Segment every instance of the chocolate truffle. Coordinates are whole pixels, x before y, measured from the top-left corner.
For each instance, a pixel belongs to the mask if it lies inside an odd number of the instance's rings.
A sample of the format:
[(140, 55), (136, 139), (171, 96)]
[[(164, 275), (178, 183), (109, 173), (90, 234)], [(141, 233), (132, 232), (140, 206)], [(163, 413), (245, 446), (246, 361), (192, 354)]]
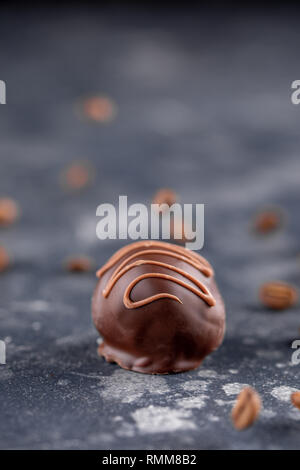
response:
[(103, 339), (98, 351), (108, 362), (116, 362), (123, 368), (144, 373), (157, 374), (164, 374), (189, 370), (196, 368), (206, 356), (219, 346), (223, 339), (225, 327), (225, 311), (222, 299), (214, 280), (214, 272), (208, 261), (200, 255), (181, 246), (158, 241), (140, 241), (128, 245), (117, 251), (97, 273), (99, 280), (92, 299), (92, 314), (95, 325)]

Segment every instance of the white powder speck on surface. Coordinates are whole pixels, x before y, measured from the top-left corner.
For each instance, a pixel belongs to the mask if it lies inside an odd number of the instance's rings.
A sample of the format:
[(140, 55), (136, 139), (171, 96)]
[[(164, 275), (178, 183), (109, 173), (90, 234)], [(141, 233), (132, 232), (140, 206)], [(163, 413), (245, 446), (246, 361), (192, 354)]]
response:
[(32, 325), (33, 330), (36, 331), (40, 331), (41, 327), (41, 323), (39, 322), (33, 322)]
[(135, 434), (135, 426), (132, 424), (124, 422), (125, 423), (120, 423), (120, 424), (116, 432), (116, 435), (120, 437), (133, 437)]
[(132, 413), (132, 416), (140, 433), (145, 434), (166, 433), (170, 432), (196, 429), (196, 425), (192, 420), (192, 415), (190, 410), (174, 409), (167, 407), (163, 407), (151, 405), (147, 407), (138, 409)]
[(249, 337), (245, 337), (243, 340), (243, 344), (248, 345), (252, 345), (256, 343), (256, 340), (253, 338)]
[(236, 369), (229, 369), (229, 373), (234, 374), (238, 374), (238, 370)]
[(192, 397), (187, 397), (177, 400), (177, 405), (185, 409), (191, 409), (195, 408), (196, 409), (200, 409), (204, 407), (205, 405), (205, 400), (209, 397), (206, 395), (200, 395)]
[(266, 409), (263, 408), (260, 412), (261, 417), (268, 418), (272, 418), (276, 416), (276, 412), (272, 410)]
[(227, 396), (235, 395), (239, 394), (242, 389), (249, 386), (248, 384), (234, 383), (229, 383), (222, 386), (222, 387)]
[(121, 369), (116, 371), (110, 376), (103, 376), (101, 379), (101, 387), (100, 394), (104, 400), (112, 400), (124, 403), (132, 403), (140, 399), (145, 393), (149, 393), (151, 395), (163, 395), (169, 393), (169, 388), (166, 381), (163, 377), (154, 376), (139, 374), (135, 374)]
[(291, 393), (292, 393), (298, 390), (295, 388), (290, 387), (286, 386), (280, 386), (273, 388), (270, 392), (272, 396), (278, 400), (284, 402), (289, 402), (290, 400)]
[(66, 386), (70, 384), (69, 380), (65, 379), (60, 379), (59, 381), (58, 379), (57, 385), (62, 386)]
[(256, 353), (257, 356), (261, 358), (268, 359), (273, 359), (271, 360), (277, 359), (282, 357), (282, 355), (281, 351), (271, 350), (257, 350)]
[(218, 375), (214, 370), (206, 369), (200, 369), (197, 375), (200, 377), (205, 378), (209, 378), (213, 379), (218, 377)]
[(105, 443), (109, 445), (113, 440), (114, 438), (112, 434), (102, 432), (100, 433), (93, 433), (87, 436), (87, 440), (89, 444), (90, 444), (98, 446), (101, 444)]
[(70, 335), (62, 337), (56, 339), (55, 342), (56, 345), (61, 346), (65, 346), (78, 345), (80, 338), (77, 336)]
[(214, 399), (215, 403), (219, 406), (223, 406), (232, 405), (235, 403), (235, 400), (230, 400)]
[(300, 421), (300, 412), (296, 409), (292, 410), (292, 411), (288, 413), (288, 417), (293, 420), (296, 421)]
[(193, 380), (191, 381), (187, 381), (185, 382), (181, 385), (184, 390), (187, 391), (205, 392), (210, 384), (212, 382), (208, 381), (197, 380)]
[(32, 346), (28, 345), (17, 345), (19, 346), (12, 345), (12, 346), (16, 352), (23, 352), (30, 351), (32, 350)]
[(123, 420), (122, 416), (116, 416), (111, 419), (115, 422), (119, 422)]
[(220, 421), (220, 418), (217, 416), (212, 415), (208, 415), (208, 417), (207, 417), (210, 422), (216, 422)]
[(78, 372), (75, 372), (71, 371), (70, 374), (78, 376), (83, 377), (90, 379), (101, 380), (102, 376), (101, 375), (87, 374), (82, 373)]
[(278, 368), (283, 368), (287, 366), (287, 364), (281, 363), (277, 363), (274, 365)]
[(35, 300), (31, 301), (13, 301), (12, 305), (12, 309), (15, 310), (22, 310), (25, 312), (38, 313), (47, 312), (52, 309), (51, 308), (51, 304), (50, 303), (43, 300)]

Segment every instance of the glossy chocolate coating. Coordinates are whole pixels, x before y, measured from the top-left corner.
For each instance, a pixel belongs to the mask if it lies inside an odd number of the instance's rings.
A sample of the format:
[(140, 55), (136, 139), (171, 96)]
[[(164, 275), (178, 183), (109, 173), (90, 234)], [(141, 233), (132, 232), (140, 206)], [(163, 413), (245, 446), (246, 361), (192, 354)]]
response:
[(213, 270), (207, 261), (195, 253), (178, 246), (156, 241), (140, 241), (127, 246), (117, 252), (98, 273), (99, 280), (92, 299), (92, 314), (95, 325), (103, 339), (98, 352), (110, 362), (116, 362), (123, 368), (145, 373), (160, 374), (185, 371), (196, 368), (208, 354), (217, 348), (223, 340), (225, 325), (225, 311), (223, 302), (214, 280)]

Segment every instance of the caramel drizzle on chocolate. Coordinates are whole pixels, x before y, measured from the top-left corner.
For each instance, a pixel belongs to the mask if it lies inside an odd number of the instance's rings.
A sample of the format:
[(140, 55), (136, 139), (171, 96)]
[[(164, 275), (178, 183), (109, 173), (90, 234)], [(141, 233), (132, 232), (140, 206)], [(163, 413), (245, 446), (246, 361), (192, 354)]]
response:
[(163, 242), (155, 241), (148, 241), (146, 242), (137, 242), (123, 248), (110, 258), (110, 259), (96, 274), (99, 278), (125, 256), (130, 254), (130, 252), (142, 247), (148, 249), (137, 252), (125, 258), (113, 273), (103, 291), (103, 296), (108, 297), (112, 289), (119, 279), (127, 272), (137, 266), (146, 265), (154, 265), (162, 267), (178, 273), (195, 284), (196, 288), (180, 279), (163, 273), (146, 273), (139, 276), (130, 283), (126, 289), (124, 294), (123, 301), (126, 308), (131, 309), (140, 307), (162, 298), (170, 298), (182, 304), (182, 302), (177, 296), (167, 293), (162, 293), (154, 295), (142, 300), (134, 302), (130, 299), (131, 292), (135, 285), (141, 281), (148, 278), (159, 278), (168, 280), (176, 283), (189, 290), (202, 299), (210, 306), (215, 306), (215, 300), (207, 287), (200, 281), (182, 269), (166, 263), (159, 261), (141, 259), (128, 264), (130, 261), (143, 255), (150, 255), (157, 254), (164, 255), (184, 261), (197, 269), (207, 277), (213, 276), (213, 269), (206, 259), (196, 253), (188, 251), (182, 247)]

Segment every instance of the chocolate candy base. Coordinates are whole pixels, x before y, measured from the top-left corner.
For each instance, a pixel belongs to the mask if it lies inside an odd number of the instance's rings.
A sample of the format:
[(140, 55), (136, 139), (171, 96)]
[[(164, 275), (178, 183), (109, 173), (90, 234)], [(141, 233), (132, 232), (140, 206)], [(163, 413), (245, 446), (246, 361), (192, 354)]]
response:
[(153, 374), (161, 375), (165, 374), (178, 373), (195, 369), (201, 364), (202, 360), (199, 362), (182, 360), (172, 364), (163, 366), (161, 363), (153, 363), (150, 358), (146, 357), (138, 358), (109, 346), (103, 342), (98, 349), (98, 354), (104, 358), (108, 363), (115, 363), (124, 369), (147, 374)]
[[(128, 270), (116, 281), (108, 295), (102, 295), (119, 265), (129, 256), (127, 252), (101, 274), (92, 299), (92, 314), (95, 325), (104, 340), (97, 351), (109, 362), (115, 362), (125, 369), (151, 374), (164, 374), (181, 372), (197, 368), (206, 356), (218, 347), (223, 339), (225, 327), (225, 311), (223, 302), (215, 283), (213, 276), (208, 277), (184, 260), (175, 259), (171, 254), (146, 254), (144, 250), (156, 248), (171, 245), (160, 242), (139, 242), (131, 245), (130, 256), (136, 252), (137, 257), (128, 263), (144, 260), (166, 263), (186, 272), (204, 284), (215, 301), (212, 306), (189, 289), (175, 282), (172, 278), (193, 286), (193, 282), (178, 273), (159, 265), (139, 264)], [(137, 302), (157, 294), (166, 293), (177, 297), (180, 302), (170, 298), (160, 298), (141, 306), (128, 308), (124, 303), (124, 294), (129, 285), (139, 276), (148, 275), (166, 273), (173, 278), (146, 277), (135, 284), (130, 293), (130, 301)], [(143, 251), (140, 257), (139, 251)]]

